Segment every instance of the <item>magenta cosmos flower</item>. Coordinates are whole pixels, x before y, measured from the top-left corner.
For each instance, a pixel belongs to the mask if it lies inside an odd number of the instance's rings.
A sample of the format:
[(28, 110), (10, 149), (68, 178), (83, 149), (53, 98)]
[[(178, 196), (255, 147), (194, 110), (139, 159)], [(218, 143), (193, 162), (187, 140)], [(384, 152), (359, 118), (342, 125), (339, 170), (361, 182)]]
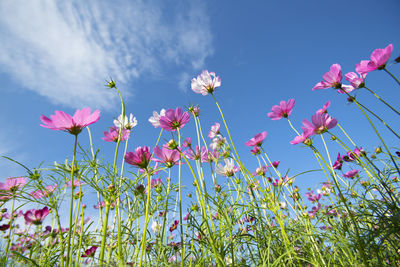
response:
[(207, 95), (208, 93), (212, 94), (217, 87), (221, 86), (221, 81), (220, 77), (216, 76), (214, 72), (208, 72), (207, 70), (203, 70), (201, 74), (196, 78), (191, 79), (191, 87), (194, 92), (199, 93), (203, 95)]
[[(104, 133), (104, 137), (102, 137), (103, 140), (109, 142), (117, 142), (120, 130), (120, 129), (115, 126), (111, 126), (113, 127), (110, 127), (109, 131), (105, 131)], [(121, 140), (119, 141), (124, 141), (129, 139), (130, 131), (130, 130), (124, 128), (122, 129)]]
[(267, 133), (268, 132), (264, 131), (260, 133), (255, 135), (255, 136), (245, 143), (246, 146), (261, 146), (263, 142), (267, 135)]
[(160, 125), (160, 127), (167, 131), (176, 131), (177, 129), (181, 129), (185, 124), (189, 122), (190, 118), (190, 116), (188, 112), (183, 112), (181, 108), (177, 106), (176, 110), (170, 109), (168, 109), (165, 113), (165, 115), (160, 117), (159, 121)]
[(49, 213), (50, 209), (47, 206), (42, 209), (35, 210), (35, 209), (28, 210), (24, 215), (25, 220), (26, 224), (31, 224), (40, 225)]
[(312, 116), (311, 121), (313, 122), (310, 122), (306, 119), (303, 120), (303, 123), (304, 127), (302, 127), (305, 136), (310, 135), (321, 134), (334, 127), (337, 125), (337, 119), (333, 118), (326, 113), (317, 113)]
[(163, 146), (161, 150), (157, 145), (153, 150), (154, 154), (161, 159), (154, 159), (154, 161), (158, 162), (163, 163), (167, 166), (166, 167), (170, 168), (174, 165), (178, 164), (178, 163), (180, 159), (180, 154), (178, 150), (172, 150), (167, 147), (168, 146)]
[(125, 156), (125, 160), (127, 163), (145, 170), (148, 166), (151, 158), (150, 149), (148, 146), (143, 146), (145, 147), (140, 147), (136, 148), (135, 152), (127, 152)]
[(280, 105), (274, 105), (271, 110), (273, 112), (271, 112), (267, 114), (269, 118), (270, 118), (273, 120), (280, 120), (283, 116), (283, 118), (287, 118), (290, 115), (295, 104), (295, 100), (293, 99), (289, 99), (287, 102), (283, 101), (280, 102)]
[(85, 253), (80, 256), (82, 257), (94, 257), (96, 251), (98, 247), (96, 246), (92, 246), (92, 247), (88, 249), (84, 252)]
[(82, 130), (85, 127), (89, 125), (98, 121), (100, 117), (100, 111), (96, 110), (92, 114), (90, 108), (85, 108), (81, 110), (76, 110), (75, 114), (72, 116), (62, 111), (55, 111), (55, 115), (51, 115), (49, 120), (49, 118), (43, 115), (42, 115), (40, 119), (45, 124), (41, 124), (41, 126), (47, 128), (51, 129), (56, 130), (66, 131), (74, 135), (78, 135)]
[(330, 88), (340, 89), (341, 87), (342, 75), (341, 66), (338, 64), (334, 64), (330, 67), (330, 71), (325, 73), (323, 76), (323, 81), (320, 82), (315, 85), (312, 90), (316, 90)]
[(348, 178), (353, 178), (358, 175), (358, 170), (356, 169), (349, 171), (342, 175), (345, 177)]
[(371, 60), (363, 60), (358, 64), (356, 64), (356, 69), (357, 73), (364, 74), (377, 69), (380, 70), (384, 68), (385, 68), (386, 64), (390, 57), (393, 50), (393, 46), (394, 45), (390, 44), (385, 48), (381, 49), (375, 49), (372, 53), (370, 59)]

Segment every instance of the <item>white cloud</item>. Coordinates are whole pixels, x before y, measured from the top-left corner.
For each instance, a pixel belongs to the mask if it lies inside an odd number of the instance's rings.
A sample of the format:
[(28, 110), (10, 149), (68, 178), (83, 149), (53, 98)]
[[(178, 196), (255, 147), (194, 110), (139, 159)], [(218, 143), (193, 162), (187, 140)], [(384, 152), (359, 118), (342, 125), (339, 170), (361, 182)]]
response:
[(162, 1), (37, 1), (22, 1), (6, 0), (0, 2), (0, 31), (2, 38), (0, 45), (0, 71), (11, 75), (13, 79), (25, 87), (47, 97), (55, 103), (76, 107), (88, 106), (100, 108), (110, 108), (117, 100), (116, 95), (104, 89), (105, 79), (111, 77), (121, 84), (126, 84), (144, 75), (168, 75), (166, 69), (176, 69), (183, 73), (200, 69), (204, 64), (205, 59), (213, 53), (211, 45), (212, 40), (208, 18), (205, 8), (200, 1), (181, 2), (173, 7)]

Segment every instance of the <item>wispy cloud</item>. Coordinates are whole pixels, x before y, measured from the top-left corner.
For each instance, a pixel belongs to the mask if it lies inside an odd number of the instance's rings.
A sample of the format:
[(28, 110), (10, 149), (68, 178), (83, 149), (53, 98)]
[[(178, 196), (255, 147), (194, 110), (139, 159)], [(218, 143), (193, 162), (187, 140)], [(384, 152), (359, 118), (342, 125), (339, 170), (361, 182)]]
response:
[[(19, 1), (7, 0), (0, 2), (0, 31), (2, 38), (0, 45), (0, 71), (7, 73), (23, 86), (49, 98), (54, 103), (77, 107), (85, 105), (103, 108), (110, 108), (116, 100), (115, 95), (104, 89), (105, 79), (111, 76), (120, 83), (126, 84), (144, 75), (167, 76), (166, 69), (186, 73), (203, 67), (205, 59), (212, 54), (212, 40), (206, 8), (200, 1), (177, 1), (178, 4), (172, 6), (164, 1), (86, 1)], [(183, 75), (176, 75), (178, 84)]]

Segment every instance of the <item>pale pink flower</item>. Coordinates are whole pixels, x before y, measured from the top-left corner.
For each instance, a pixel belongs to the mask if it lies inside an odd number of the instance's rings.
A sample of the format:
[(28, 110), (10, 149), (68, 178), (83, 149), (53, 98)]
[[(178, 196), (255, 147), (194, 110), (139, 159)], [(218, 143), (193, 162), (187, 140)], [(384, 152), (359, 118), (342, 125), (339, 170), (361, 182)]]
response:
[(44, 188), (44, 190), (40, 189), (35, 191), (31, 193), (31, 196), (36, 199), (40, 199), (41, 198), (50, 196), (57, 188), (59, 186), (56, 184), (53, 186), (49, 185)]
[(100, 117), (100, 111), (96, 110), (92, 114), (90, 108), (85, 108), (81, 110), (76, 110), (75, 114), (72, 116), (62, 111), (55, 111), (55, 115), (51, 115), (49, 120), (49, 118), (43, 115), (42, 115), (40, 119), (45, 124), (41, 124), (40, 126), (51, 129), (56, 130), (66, 131), (74, 135), (78, 135), (82, 130), (85, 127), (89, 125), (98, 121)]
[(210, 145), (210, 148), (213, 150), (217, 150), (221, 148), (226, 142), (226, 138), (221, 136), (222, 135), (217, 135), (212, 141)]
[(364, 83), (367, 73), (361, 74), (360, 73), (360, 77), (357, 73), (353, 72), (350, 72), (345, 74), (345, 79), (350, 82), (351, 86), (355, 89), (361, 88), (364, 87), (365, 84)]
[[(73, 188), (79, 187), (81, 184), (81, 186), (87, 184), (85, 183), (84, 183), (77, 179), (75, 179), (72, 184)], [(71, 186), (71, 181), (68, 181), (66, 184), (66, 186), (70, 188)]]
[(262, 166), (256, 169), (255, 172), (251, 173), (255, 176), (264, 176), (266, 172), (268, 166), (267, 165), (263, 165), (265, 166)]
[(220, 77), (216, 76), (214, 72), (208, 72), (207, 70), (203, 70), (201, 74), (196, 78), (191, 79), (191, 88), (194, 92), (199, 93), (203, 95), (207, 95), (208, 93), (212, 94), (217, 87), (221, 86), (221, 81)]
[(356, 69), (357, 73), (364, 74), (374, 70), (380, 70), (385, 68), (386, 64), (390, 57), (393, 50), (393, 46), (394, 45), (390, 44), (385, 48), (381, 49), (382, 48), (376, 49), (372, 52), (369, 62), (368, 60), (364, 60), (362, 61), (358, 64), (356, 64)]
[(215, 138), (219, 133), (220, 135), (220, 125), (217, 121), (212, 127), (211, 125), (211, 129), (208, 134), (208, 137), (211, 139)]
[(160, 127), (167, 131), (176, 131), (177, 129), (181, 129), (185, 124), (189, 122), (190, 118), (190, 116), (187, 112), (183, 112), (181, 108), (177, 107), (175, 110), (171, 109), (168, 109), (165, 113), (165, 115), (160, 117), (159, 121), (160, 125)]
[(225, 165), (224, 167), (222, 164), (218, 163), (215, 170), (217, 174), (228, 177), (235, 175), (233, 174), (239, 171), (239, 167), (235, 166), (234, 164), (234, 160), (232, 159), (224, 159)]
[(159, 114), (155, 111), (153, 111), (153, 116), (148, 119), (149, 122), (156, 128), (160, 126), (160, 117), (164, 116), (166, 111), (164, 110), (166, 109), (161, 109), (160, 114)]
[(17, 177), (13, 178), (7, 178), (4, 183), (0, 183), (0, 201), (6, 201), (12, 197), (20, 188), (24, 187), (27, 182), (27, 178), (23, 177)]
[(38, 225), (42, 224), (42, 223), (45, 218), (49, 213), (50, 210), (47, 206), (42, 209), (35, 210), (35, 209), (28, 210), (24, 215), (25, 220), (26, 224), (33, 224)]
[(300, 136), (296, 136), (291, 142), (290, 140), (290, 144), (291, 144), (295, 145), (301, 143), (305, 143), (308, 139), (309, 141), (309, 138), (311, 134), (311, 132), (303, 132)]
[(261, 146), (263, 142), (267, 135), (267, 132), (265, 131), (262, 132), (257, 134), (252, 138), (249, 141), (245, 142), (245, 145), (248, 146)]
[(323, 81), (320, 82), (315, 85), (312, 90), (314, 90), (330, 88), (340, 89), (341, 87), (342, 75), (341, 66), (338, 64), (334, 64), (330, 67), (330, 71), (325, 73), (323, 76)]
[(208, 160), (208, 155), (207, 151), (205, 147), (202, 147), (200, 151), (200, 149), (198, 145), (197, 145), (194, 150), (192, 149), (187, 150), (186, 153), (187, 157), (192, 160), (201, 160), (201, 162), (207, 162)]
[(138, 167), (142, 169), (146, 169), (148, 167), (151, 158), (150, 149), (148, 146), (143, 146), (145, 147), (140, 147), (136, 148), (135, 152), (127, 152), (124, 158), (127, 163), (134, 166)]
[[(117, 126), (114, 126), (110, 127), (109, 131), (105, 131), (104, 133), (104, 137), (102, 137), (103, 140), (109, 142), (117, 142), (120, 130), (120, 128), (115, 127)], [(120, 141), (124, 141), (129, 139), (130, 134), (130, 130), (123, 128), (122, 127), (122, 132)]]
[(269, 113), (267, 114), (269, 118), (270, 118), (273, 120), (279, 120), (282, 118), (287, 118), (292, 112), (292, 110), (295, 104), (295, 99), (289, 99), (287, 102), (283, 101), (280, 102), (280, 105), (274, 105)]

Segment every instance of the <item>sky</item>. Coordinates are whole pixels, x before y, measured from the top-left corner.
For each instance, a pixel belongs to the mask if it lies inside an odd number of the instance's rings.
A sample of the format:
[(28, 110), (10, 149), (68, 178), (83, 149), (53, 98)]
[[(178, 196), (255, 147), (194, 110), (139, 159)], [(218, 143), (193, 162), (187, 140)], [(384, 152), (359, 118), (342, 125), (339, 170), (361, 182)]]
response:
[[(115, 146), (100, 139), (120, 112), (119, 98), (115, 91), (107, 89), (105, 85), (110, 78), (115, 80), (124, 97), (127, 113), (133, 113), (138, 121), (127, 149), (133, 151), (136, 147), (146, 145), (153, 147), (160, 131), (147, 122), (153, 110), (200, 105), (203, 131), (207, 133), (211, 125), (222, 121), (211, 97), (195, 94), (190, 87), (190, 80), (204, 70), (214, 71), (221, 79), (223, 84), (214, 92), (223, 110), (242, 160), (252, 169), (257, 167), (257, 162), (243, 143), (264, 130), (269, 134), (263, 145), (271, 159), (281, 161), (280, 169), (293, 175), (318, 167), (311, 152), (307, 148), (288, 144), (296, 135), (284, 120), (272, 121), (266, 116), (271, 108), (282, 100), (295, 99), (296, 105), (291, 116), (292, 123), (298, 130), (304, 117), (308, 119), (330, 99), (331, 105), (329, 112), (354, 139), (358, 145), (370, 151), (381, 145), (368, 123), (353, 103), (349, 104), (344, 96), (331, 89), (316, 91), (311, 90), (333, 63), (339, 63), (345, 73), (355, 70), (355, 64), (370, 57), (372, 50), (393, 44), (392, 60), (400, 55), (399, 15), (400, 2), (396, 0), (280, 1), (178, 1), (27, 1), (2, 0), (0, 4), (0, 78), (2, 82), (0, 102), (0, 155), (11, 157), (32, 168), (51, 165), (54, 161), (63, 162), (66, 157), (72, 159), (73, 135), (40, 127), (40, 115), (52, 115), (56, 109), (72, 114), (78, 108), (101, 109), (101, 119), (91, 126), (95, 146), (100, 148), (105, 159), (112, 160)], [(368, 86), (398, 109), (399, 87), (383, 70), (368, 74)], [(365, 91), (359, 91), (357, 97), (398, 128), (400, 121)], [(25, 175), (23, 168), (0, 157), (0, 181), (10, 176)], [(323, 180), (322, 172), (297, 177), (296, 183), (304, 187), (312, 187)], [(386, 129), (381, 128), (382, 135), (391, 141), (391, 146), (400, 147), (398, 140), (394, 139)], [(184, 136), (194, 136), (192, 120), (182, 131)], [(395, 75), (400, 76), (400, 65), (394, 65), (389, 68)], [(82, 144), (87, 144), (87, 133), (83, 132), (79, 137)], [(331, 157), (343, 150), (332, 145)]]

